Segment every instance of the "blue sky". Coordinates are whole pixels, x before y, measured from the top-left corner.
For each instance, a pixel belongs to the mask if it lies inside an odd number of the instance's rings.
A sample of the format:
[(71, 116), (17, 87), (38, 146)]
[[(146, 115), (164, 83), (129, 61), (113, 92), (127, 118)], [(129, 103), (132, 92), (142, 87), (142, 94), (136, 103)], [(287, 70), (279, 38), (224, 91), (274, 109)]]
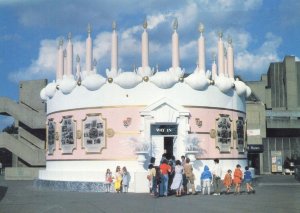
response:
[[(206, 61), (207, 69), (211, 69), (211, 54), (216, 51), (217, 32), (223, 30), (225, 41), (229, 35), (233, 40), (235, 59), (235, 72), (246, 80), (259, 80), (262, 73), (266, 73), (270, 62), (277, 61), (282, 61), (285, 55), (294, 55), (298, 58), (300, 54), (300, 14), (300, 0), (155, 0), (65, 0), (0, 0), (0, 77), (3, 81), (0, 85), (0, 96), (5, 96), (18, 101), (18, 82), (22, 80), (47, 78), (51, 81), (55, 78), (56, 56), (56, 50), (59, 38), (66, 37), (69, 32), (73, 34), (74, 52), (82, 57), (82, 67), (84, 67), (84, 55), (87, 24), (91, 24), (93, 29), (92, 36), (94, 44), (94, 56), (97, 61), (97, 71), (104, 75), (105, 69), (110, 67), (110, 37), (112, 21), (116, 21), (119, 40), (119, 67), (126, 71), (132, 70), (133, 66), (140, 66), (141, 62), (140, 49), (140, 40), (144, 19), (148, 19), (150, 46), (150, 57), (149, 62), (151, 67), (159, 66), (159, 70), (165, 70), (171, 67), (171, 37), (173, 20), (177, 17), (179, 25), (181, 67), (185, 68), (186, 72), (191, 72), (196, 68), (197, 52), (198, 26), (200, 22), (204, 23), (207, 50), (206, 55)], [(0, 126), (6, 124), (7, 117), (0, 120)]]

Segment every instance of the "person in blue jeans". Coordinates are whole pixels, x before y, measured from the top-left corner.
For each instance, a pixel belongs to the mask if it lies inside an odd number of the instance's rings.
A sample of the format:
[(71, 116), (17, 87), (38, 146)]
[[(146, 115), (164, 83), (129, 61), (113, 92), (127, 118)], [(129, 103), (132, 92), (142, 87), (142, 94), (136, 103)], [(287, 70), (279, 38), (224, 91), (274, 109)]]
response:
[(160, 193), (160, 196), (167, 196), (168, 194), (168, 182), (169, 178), (168, 173), (171, 172), (171, 167), (172, 166), (168, 165), (168, 162), (165, 158), (160, 166), (161, 177), (160, 190), (159, 189)]

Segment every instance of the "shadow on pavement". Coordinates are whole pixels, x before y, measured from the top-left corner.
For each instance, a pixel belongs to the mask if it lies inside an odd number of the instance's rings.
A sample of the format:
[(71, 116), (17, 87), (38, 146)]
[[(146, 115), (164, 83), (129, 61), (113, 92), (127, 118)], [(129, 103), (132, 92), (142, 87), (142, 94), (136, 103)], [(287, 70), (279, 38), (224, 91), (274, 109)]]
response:
[(0, 186), (0, 201), (3, 199), (7, 191), (8, 187)]

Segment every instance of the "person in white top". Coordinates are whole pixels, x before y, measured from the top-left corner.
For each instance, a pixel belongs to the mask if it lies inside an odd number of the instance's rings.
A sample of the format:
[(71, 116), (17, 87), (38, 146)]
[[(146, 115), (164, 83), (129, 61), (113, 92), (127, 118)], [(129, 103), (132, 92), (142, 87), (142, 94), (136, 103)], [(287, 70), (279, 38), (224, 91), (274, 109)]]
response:
[(214, 159), (214, 164), (215, 164), (212, 170), (213, 176), (214, 195), (220, 195), (221, 191), (221, 178), (222, 172), (221, 168), (219, 164), (219, 159)]

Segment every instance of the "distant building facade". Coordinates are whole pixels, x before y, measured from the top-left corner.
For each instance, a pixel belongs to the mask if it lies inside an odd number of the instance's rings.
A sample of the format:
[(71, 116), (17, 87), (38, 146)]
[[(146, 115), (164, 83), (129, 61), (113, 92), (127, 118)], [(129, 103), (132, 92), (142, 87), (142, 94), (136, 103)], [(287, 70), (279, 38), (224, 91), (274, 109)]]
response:
[(288, 158), (295, 161), (300, 158), (300, 62), (296, 61), (294, 56), (286, 56), (282, 62), (274, 62), (270, 64), (267, 74), (262, 75), (261, 80), (248, 82), (247, 85), (252, 89), (252, 96), (248, 98), (247, 105), (247, 121), (248, 149), (250, 145), (256, 145), (258, 150), (260, 145), (262, 149), (256, 153), (249, 151), (248, 155), (249, 163), (253, 164), (260, 173), (273, 173), (282, 172), (284, 159)]

